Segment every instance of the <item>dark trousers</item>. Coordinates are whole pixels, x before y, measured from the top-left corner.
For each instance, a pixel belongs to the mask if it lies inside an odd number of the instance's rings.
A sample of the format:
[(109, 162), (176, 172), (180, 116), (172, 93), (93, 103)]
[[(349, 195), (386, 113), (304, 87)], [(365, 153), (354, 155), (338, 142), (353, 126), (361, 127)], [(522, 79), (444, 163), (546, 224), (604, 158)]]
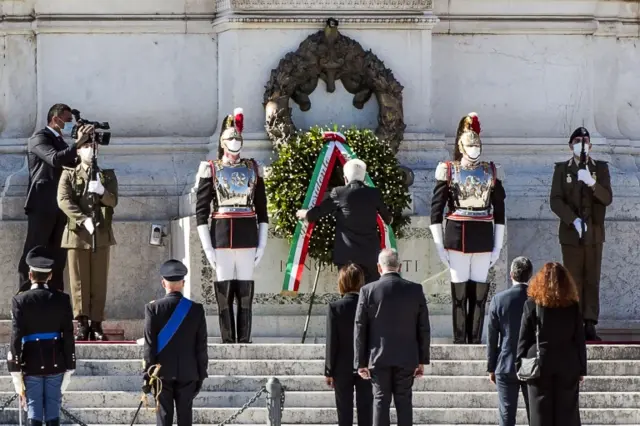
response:
[(584, 320), (598, 322), (599, 316), (599, 295), (603, 244), (595, 244), (591, 245), (574, 246), (570, 245), (561, 245), (562, 256), (564, 265), (569, 271), (576, 283), (581, 308)]
[(413, 426), (412, 407), (412, 388), (414, 380), (415, 368), (411, 369), (399, 367), (389, 367), (381, 368), (377, 367), (370, 370), (373, 387), (374, 404), (373, 415), (373, 426), (390, 426), (390, 407), (392, 396), (395, 405), (397, 417), (397, 426)]
[[(363, 264), (358, 263), (357, 265), (363, 270), (364, 274), (365, 280), (364, 284), (367, 284), (371, 282), (377, 281), (380, 277), (380, 275), (377, 268), (377, 264), (373, 264), (369, 265)], [(340, 269), (347, 265), (343, 264), (335, 264)]]
[(357, 420), (358, 426), (371, 426), (373, 413), (372, 388), (371, 381), (362, 379), (358, 374), (353, 375), (339, 376), (334, 378), (334, 389), (339, 426), (353, 426), (353, 400), (354, 387), (356, 396)]
[(518, 399), (520, 391), (523, 395), (528, 419), (529, 417), (529, 411), (528, 390), (526, 382), (519, 381), (515, 375), (497, 374), (496, 379), (499, 406), (500, 426), (515, 426), (518, 404)]
[(63, 277), (67, 256), (67, 250), (61, 248), (61, 242), (67, 218), (59, 209), (55, 215), (44, 215), (33, 212), (28, 215), (28, 227), (26, 239), (24, 244), (23, 253), (20, 259), (18, 268), (19, 272), (19, 277), (18, 290), (22, 291), (30, 288), (29, 272), (29, 268), (25, 261), (27, 255), (30, 250), (39, 245), (46, 246), (49, 250), (55, 261), (52, 273), (52, 279), (47, 285), (52, 289), (64, 291), (64, 284)]
[(529, 382), (528, 386), (530, 409), (530, 426), (580, 426), (579, 401), (579, 382), (578, 377), (568, 377), (557, 375), (543, 376), (538, 379)]
[(169, 426), (173, 424), (174, 404), (175, 402), (175, 410), (177, 414), (177, 426), (192, 426), (192, 416), (193, 400), (196, 395), (197, 381), (183, 382), (162, 380), (162, 390), (158, 399), (159, 406), (156, 417), (158, 426)]

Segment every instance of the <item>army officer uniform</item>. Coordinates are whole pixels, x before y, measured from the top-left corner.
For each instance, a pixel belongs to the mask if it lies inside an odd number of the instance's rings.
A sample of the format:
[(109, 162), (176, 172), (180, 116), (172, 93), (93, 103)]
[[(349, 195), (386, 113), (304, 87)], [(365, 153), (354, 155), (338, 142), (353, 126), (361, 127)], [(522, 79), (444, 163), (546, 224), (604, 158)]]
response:
[[(58, 205), (68, 218), (61, 245), (68, 250), (68, 266), (70, 278), (71, 295), (73, 300), (74, 316), (79, 321), (76, 337), (80, 340), (87, 340), (90, 331), (97, 340), (105, 340), (101, 324), (104, 319), (104, 312), (106, 299), (110, 250), (110, 246), (116, 244), (112, 228), (112, 216), (118, 200), (118, 184), (114, 171), (110, 169), (102, 169), (98, 175), (105, 192), (101, 196), (87, 191), (90, 178), (88, 165), (82, 163), (74, 168), (65, 168), (58, 187)], [(92, 236), (84, 226), (84, 222), (91, 217), (94, 196), (99, 204), (98, 223), (94, 224), (96, 236), (96, 252), (92, 251)], [(91, 330), (88, 325), (89, 318), (91, 322)]]
[[(588, 339), (596, 340), (595, 329), (599, 315), (599, 290), (603, 244), (605, 240), (605, 222), (606, 207), (612, 203), (612, 192), (608, 164), (604, 161), (595, 160), (588, 158), (586, 162), (587, 168), (595, 182), (591, 187), (578, 180), (579, 165), (575, 158), (555, 164), (550, 196), (550, 208), (560, 218), (559, 231), (559, 239), (562, 251), (563, 263), (574, 279), (578, 288), (579, 298)], [(574, 225), (574, 221), (579, 218), (583, 220), (586, 229), (582, 241)]]

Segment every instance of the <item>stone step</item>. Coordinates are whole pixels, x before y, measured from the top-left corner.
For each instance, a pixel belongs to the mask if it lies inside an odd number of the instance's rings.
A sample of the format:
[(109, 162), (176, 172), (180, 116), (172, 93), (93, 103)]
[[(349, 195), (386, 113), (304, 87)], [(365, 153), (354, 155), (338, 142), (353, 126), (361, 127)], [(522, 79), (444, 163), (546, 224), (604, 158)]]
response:
[[(413, 408), (413, 422), (420, 424), (469, 424), (496, 425), (498, 414), (496, 408), (447, 409), (429, 408)], [(640, 409), (581, 409), (582, 424), (623, 425), (640, 424)], [(136, 408), (77, 408), (68, 410), (76, 417), (86, 423), (101, 424), (125, 424), (131, 421)], [(283, 413), (283, 423), (304, 424), (337, 424), (337, 416), (335, 408), (286, 408)], [(237, 412), (237, 408), (195, 408), (193, 412), (193, 423), (218, 424)], [(266, 408), (249, 408), (237, 417), (235, 423), (242, 424), (266, 424)], [(0, 423), (18, 423), (18, 408), (9, 408), (0, 414)], [(154, 423), (156, 414), (153, 408), (141, 410), (137, 422), (142, 423)], [(518, 409), (517, 423), (527, 424), (526, 414), (524, 409)], [(391, 408), (391, 422), (397, 422), (395, 409)]]
[[(260, 343), (252, 344), (208, 344), (208, 355), (211, 360), (233, 360), (237, 359), (276, 360), (286, 359), (307, 360), (324, 360), (325, 354), (325, 344), (288, 344), (276, 343), (272, 344)], [(143, 348), (135, 344), (118, 344), (114, 343), (88, 344), (76, 344), (76, 358), (85, 360), (90, 359), (133, 360), (142, 358)], [(486, 360), (486, 345), (468, 345), (434, 344), (431, 347), (431, 360), (471, 360), (482, 361)], [(640, 345), (595, 345), (588, 346), (587, 353), (589, 360), (640, 360)], [(8, 345), (0, 345), (0, 359), (6, 359)]]
[[(413, 392), (413, 405), (417, 408), (496, 408), (498, 403), (497, 392)], [(137, 408), (142, 392), (100, 391), (81, 392), (71, 391), (64, 394), (63, 405), (67, 408)], [(580, 403), (582, 408), (640, 408), (640, 392), (580, 392)], [(335, 408), (335, 393), (329, 389), (324, 391), (286, 391), (286, 408)], [(239, 408), (253, 396), (255, 392), (201, 392), (194, 401), (194, 408)], [(255, 402), (254, 407), (264, 407), (266, 403), (264, 395)], [(3, 402), (12, 396), (13, 392), (1, 392), (0, 397)], [(519, 405), (522, 409), (525, 403), (520, 397)]]
[[(431, 376), (415, 381), (413, 388), (415, 392), (495, 392), (496, 388), (486, 376)], [(104, 392), (109, 391), (139, 392), (142, 380), (141, 375), (119, 376), (83, 376), (73, 375), (68, 390), (81, 392), (98, 391)], [(254, 392), (262, 387), (271, 376), (236, 376), (219, 375), (211, 376), (204, 382), (203, 391), (216, 392)], [(640, 392), (640, 377), (634, 376), (587, 376), (580, 388), (581, 392)], [(314, 376), (277, 376), (282, 384), (290, 391), (301, 391), (308, 392), (329, 390), (322, 375)], [(13, 389), (11, 376), (0, 376), (0, 391), (12, 393)]]

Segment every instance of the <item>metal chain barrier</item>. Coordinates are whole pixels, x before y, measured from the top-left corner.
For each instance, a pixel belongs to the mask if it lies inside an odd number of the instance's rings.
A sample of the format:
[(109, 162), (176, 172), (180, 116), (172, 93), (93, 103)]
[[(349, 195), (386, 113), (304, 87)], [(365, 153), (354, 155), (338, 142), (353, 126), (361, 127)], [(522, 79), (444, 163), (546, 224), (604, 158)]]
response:
[(238, 411), (228, 418), (222, 422), (217, 425), (219, 426), (223, 426), (235, 420), (245, 411), (258, 400), (258, 399), (263, 393), (267, 393), (266, 387), (263, 387), (254, 394)]
[(89, 426), (78, 418), (63, 407), (60, 408), (61, 411), (67, 418), (75, 423), (80, 426)]
[(7, 400), (0, 408), (0, 413), (4, 411), (9, 405), (17, 399), (19, 395), (17, 394), (15, 394)]

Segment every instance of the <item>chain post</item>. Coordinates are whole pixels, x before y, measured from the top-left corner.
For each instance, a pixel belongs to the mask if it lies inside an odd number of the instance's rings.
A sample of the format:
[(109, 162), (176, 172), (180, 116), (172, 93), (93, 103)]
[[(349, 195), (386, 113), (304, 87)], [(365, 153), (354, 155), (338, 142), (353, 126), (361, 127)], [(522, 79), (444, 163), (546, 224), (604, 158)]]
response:
[(282, 422), (282, 415), (283, 413), (285, 396), (284, 389), (280, 381), (277, 378), (273, 377), (267, 381), (265, 388), (268, 393), (267, 402), (267, 426), (281, 426)]

